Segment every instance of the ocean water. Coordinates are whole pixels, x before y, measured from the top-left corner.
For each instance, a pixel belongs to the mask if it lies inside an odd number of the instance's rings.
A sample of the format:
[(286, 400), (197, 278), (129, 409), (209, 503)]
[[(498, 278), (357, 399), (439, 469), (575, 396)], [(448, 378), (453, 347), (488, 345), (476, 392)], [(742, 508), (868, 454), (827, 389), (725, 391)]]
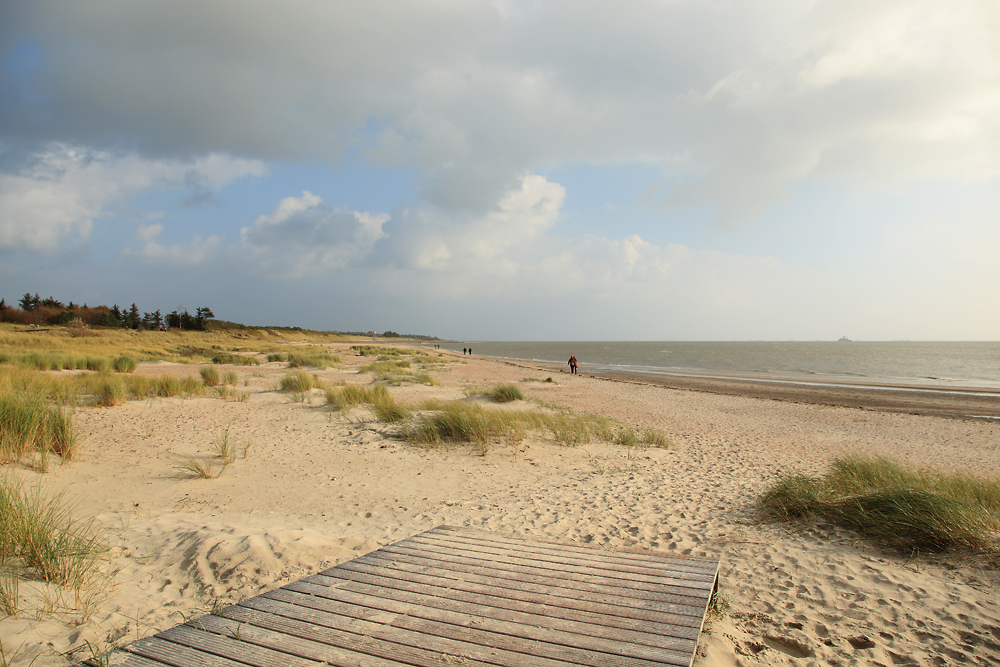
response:
[(822, 376), (878, 383), (908, 383), (932, 385), (1000, 387), (1000, 342), (509, 342), (485, 341), (443, 344), (446, 348), (459, 351), (471, 346), (475, 355), (563, 363), (574, 354), (584, 370), (617, 369), (656, 373), (692, 373), (772, 375), (787, 379)]

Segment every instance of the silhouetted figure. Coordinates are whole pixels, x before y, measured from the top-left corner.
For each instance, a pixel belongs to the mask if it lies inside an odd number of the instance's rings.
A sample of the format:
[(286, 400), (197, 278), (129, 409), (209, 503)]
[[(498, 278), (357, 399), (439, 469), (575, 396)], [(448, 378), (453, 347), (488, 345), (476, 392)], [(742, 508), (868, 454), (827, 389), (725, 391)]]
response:
[(467, 349), (465, 348), (463, 348), (463, 355), (467, 354)]
[(571, 369), (571, 374), (577, 374), (577, 360), (575, 356), (571, 356), (568, 362)]

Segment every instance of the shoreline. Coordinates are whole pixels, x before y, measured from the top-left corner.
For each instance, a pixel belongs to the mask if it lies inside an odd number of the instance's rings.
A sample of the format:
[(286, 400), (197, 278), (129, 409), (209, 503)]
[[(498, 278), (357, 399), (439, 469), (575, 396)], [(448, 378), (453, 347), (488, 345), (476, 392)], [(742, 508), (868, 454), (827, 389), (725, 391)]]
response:
[[(755, 373), (716, 375), (709, 372), (685, 372), (640, 371), (628, 369), (612, 369), (603, 365), (580, 363), (579, 375), (613, 381), (724, 395), (819, 405), (950, 418), (992, 421), (1000, 420), (1000, 389), (973, 386), (951, 387), (936, 385), (917, 385), (900, 382), (875, 382), (798, 378), (777, 378)], [(493, 357), (480, 357), (553, 373), (568, 374), (563, 364), (534, 360)]]

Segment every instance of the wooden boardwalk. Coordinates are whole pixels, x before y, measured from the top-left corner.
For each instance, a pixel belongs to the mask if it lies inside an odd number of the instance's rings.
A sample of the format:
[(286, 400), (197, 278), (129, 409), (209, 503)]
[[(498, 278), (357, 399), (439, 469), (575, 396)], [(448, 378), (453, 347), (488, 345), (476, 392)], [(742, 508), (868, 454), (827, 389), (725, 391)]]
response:
[(441, 526), (225, 609), (220, 616), (208, 615), (114, 651), (109, 664), (133, 667), (218, 667), (393, 666), (502, 665), (524, 667), (691, 665), (716, 577), (718, 560), (633, 551), (608, 552), (597, 547), (524, 539), (465, 528)]

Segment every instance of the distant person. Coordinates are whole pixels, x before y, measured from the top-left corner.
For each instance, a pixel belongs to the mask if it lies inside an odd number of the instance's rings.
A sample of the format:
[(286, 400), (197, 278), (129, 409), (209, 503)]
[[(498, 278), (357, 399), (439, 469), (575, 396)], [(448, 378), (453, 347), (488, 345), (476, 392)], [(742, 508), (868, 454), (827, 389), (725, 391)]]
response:
[(472, 349), (470, 346), (468, 353), (471, 357), (472, 353)]
[(577, 360), (574, 354), (570, 358), (568, 362), (571, 370), (571, 374), (577, 374)]
[(466, 355), (467, 353), (467, 349), (465, 348), (463, 348), (463, 355)]

